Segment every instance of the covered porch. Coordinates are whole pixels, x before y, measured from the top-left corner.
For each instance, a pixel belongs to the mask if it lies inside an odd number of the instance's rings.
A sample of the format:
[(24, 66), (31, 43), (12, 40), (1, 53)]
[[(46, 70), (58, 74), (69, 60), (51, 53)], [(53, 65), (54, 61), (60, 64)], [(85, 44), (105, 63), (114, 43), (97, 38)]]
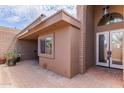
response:
[[(38, 22), (35, 22), (30, 25), (25, 29), (24, 28), (24, 32), (22, 31), (18, 36), (18, 40), (22, 41), (29, 41), (29, 44), (33, 39), (35, 48), (34, 46), (32, 49), (34, 48), (37, 49), (37, 54), (39, 61), (39, 65), (42, 67), (57, 73), (66, 77), (70, 78), (74, 76), (79, 73), (79, 51), (80, 27), (80, 23), (78, 20), (71, 16), (63, 10), (61, 10), (49, 17), (44, 19), (38, 19), (37, 18)], [(23, 44), (19, 46), (21, 47), (27, 45), (27, 47), (23, 47), (23, 49), (27, 50), (30, 47), (32, 47), (32, 45)], [(28, 52), (31, 54), (33, 53)], [(23, 57), (25, 57), (24, 55)]]

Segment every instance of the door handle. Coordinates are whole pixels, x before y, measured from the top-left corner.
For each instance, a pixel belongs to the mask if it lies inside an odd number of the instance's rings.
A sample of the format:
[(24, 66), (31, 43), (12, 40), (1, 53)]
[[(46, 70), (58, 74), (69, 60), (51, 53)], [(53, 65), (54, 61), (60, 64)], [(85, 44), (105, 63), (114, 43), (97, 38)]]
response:
[(107, 51), (107, 55), (109, 55), (109, 51)]
[(112, 54), (112, 51), (107, 51), (107, 59), (109, 60)]
[(110, 55), (108, 54), (110, 54), (108, 50), (107, 52), (107, 60), (111, 59), (110, 58)]
[(109, 55), (111, 58), (112, 55), (112, 51), (109, 51)]

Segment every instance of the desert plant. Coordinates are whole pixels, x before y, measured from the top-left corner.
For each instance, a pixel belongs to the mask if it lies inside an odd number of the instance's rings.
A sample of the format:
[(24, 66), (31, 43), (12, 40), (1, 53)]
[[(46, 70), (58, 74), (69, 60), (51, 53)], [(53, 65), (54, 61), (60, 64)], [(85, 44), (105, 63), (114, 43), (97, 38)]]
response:
[(6, 55), (6, 60), (8, 61), (6, 61), (8, 66), (16, 65), (16, 61), (18, 54), (16, 49), (12, 49), (14, 50), (10, 50)]

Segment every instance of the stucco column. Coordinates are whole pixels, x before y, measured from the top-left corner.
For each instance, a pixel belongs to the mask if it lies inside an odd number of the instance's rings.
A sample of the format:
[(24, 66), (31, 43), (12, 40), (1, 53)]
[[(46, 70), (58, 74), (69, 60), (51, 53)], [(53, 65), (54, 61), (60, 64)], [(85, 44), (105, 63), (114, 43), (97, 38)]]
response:
[(79, 54), (80, 52), (79, 57), (79, 61), (80, 69), (80, 73), (84, 73), (86, 70), (86, 12), (87, 6), (85, 5), (78, 5), (77, 8), (77, 15), (78, 19), (81, 23), (80, 37), (80, 49)]

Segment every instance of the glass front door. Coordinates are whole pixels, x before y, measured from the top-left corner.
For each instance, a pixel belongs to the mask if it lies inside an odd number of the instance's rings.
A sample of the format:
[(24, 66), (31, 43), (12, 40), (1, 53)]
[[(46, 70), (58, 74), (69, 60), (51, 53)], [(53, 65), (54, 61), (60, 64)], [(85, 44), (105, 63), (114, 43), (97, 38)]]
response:
[(114, 32), (111, 32), (110, 35), (110, 51), (112, 51), (111, 54), (110, 63), (110, 67), (118, 68), (122, 68), (122, 57), (123, 51), (122, 53), (123, 49), (122, 51), (123, 47), (123, 43), (122, 45), (123, 36), (122, 38), (123, 34), (123, 32), (118, 32), (120, 31), (116, 32), (118, 31)]
[(122, 53), (123, 55), (122, 50), (123, 46), (122, 45), (122, 40), (123, 32), (117, 31), (116, 32), (114, 31), (110, 32), (107, 32), (97, 33), (97, 39), (96, 44), (97, 44), (96, 48), (96, 52), (97, 56), (96, 54), (97, 59), (96, 57), (97, 61), (96, 64), (99, 65), (109, 67), (118, 68), (122, 69)]
[(97, 51), (96, 55), (97, 53), (96, 57), (97, 55), (97, 64), (96, 62), (97, 65), (106, 66), (108, 67), (109, 66), (109, 62), (107, 53), (109, 50), (109, 33), (107, 32), (101, 32), (103, 33), (98, 33), (97, 36), (97, 49), (96, 47)]

